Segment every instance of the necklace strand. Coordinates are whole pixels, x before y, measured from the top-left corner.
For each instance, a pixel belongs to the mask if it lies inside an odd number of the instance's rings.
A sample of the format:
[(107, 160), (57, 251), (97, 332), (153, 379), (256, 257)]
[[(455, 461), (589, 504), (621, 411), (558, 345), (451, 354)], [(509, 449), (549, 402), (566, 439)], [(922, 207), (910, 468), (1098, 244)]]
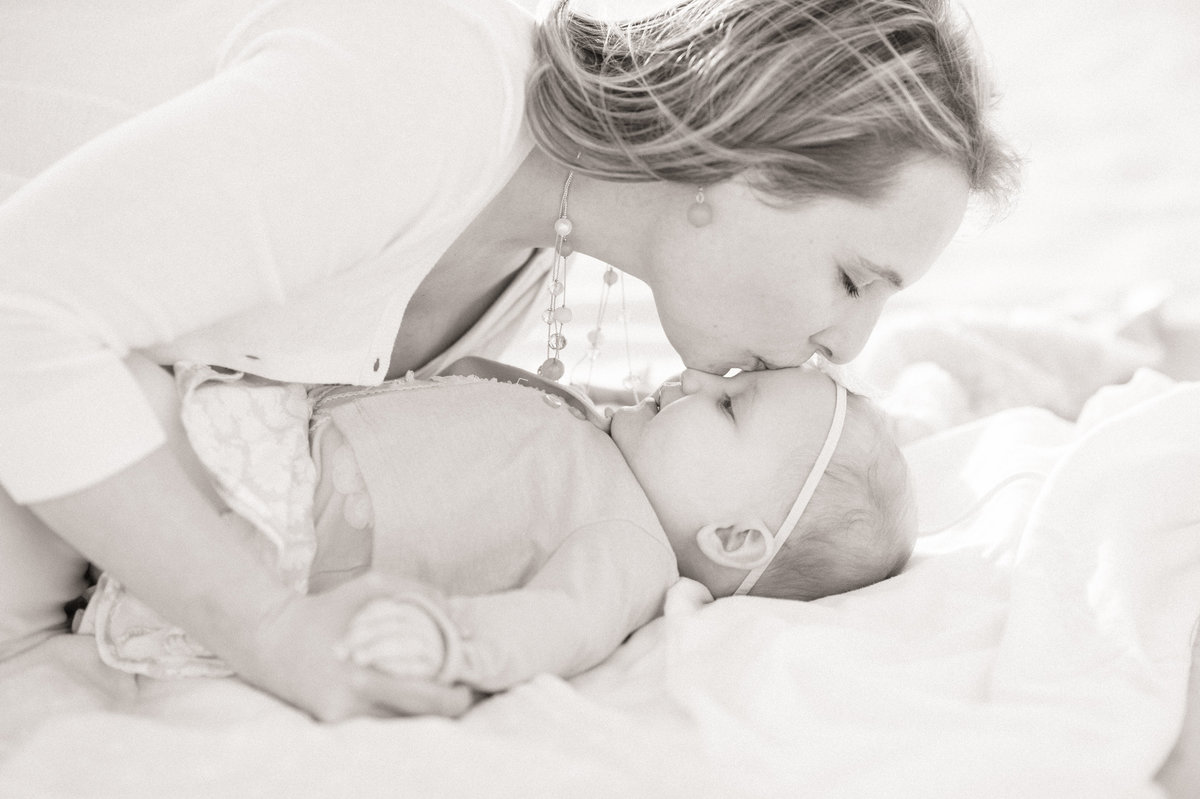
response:
[(567, 203), (570, 187), (574, 177), (574, 171), (570, 170), (566, 179), (561, 197), (559, 215), (554, 224), (556, 236), (554, 258), (547, 290), (550, 296), (549, 306), (541, 317), (547, 326), (547, 336), (546, 359), (536, 372), (549, 380), (560, 380), (566, 369), (558, 356), (568, 343), (562, 332), (564, 324), (571, 320), (572, 314), (566, 303), (565, 285), (566, 259), (574, 250), (567, 240), (573, 226), (567, 215)]
[[(564, 325), (572, 320), (572, 311), (566, 306), (566, 259), (575, 251), (568, 238), (574, 226), (567, 214), (567, 205), (574, 174), (572, 169), (564, 182), (559, 209), (559, 214), (554, 224), (556, 238), (553, 263), (548, 283), (549, 305), (542, 315), (542, 320), (547, 326), (546, 358), (536, 372), (546, 379), (559, 381), (566, 371), (560, 356), (567, 343), (563, 330)], [(624, 284), (621, 274), (609, 264), (604, 274), (595, 328), (588, 333), (589, 347), (578, 365), (572, 368), (572, 375), (583, 361), (588, 361), (588, 373), (584, 391), (591, 389), (592, 370), (604, 340), (603, 325), (612, 287), (619, 282), (621, 311), (621, 320), (624, 327), (627, 374), (623, 382), (624, 389), (632, 391), (636, 402), (641, 381), (633, 372)]]

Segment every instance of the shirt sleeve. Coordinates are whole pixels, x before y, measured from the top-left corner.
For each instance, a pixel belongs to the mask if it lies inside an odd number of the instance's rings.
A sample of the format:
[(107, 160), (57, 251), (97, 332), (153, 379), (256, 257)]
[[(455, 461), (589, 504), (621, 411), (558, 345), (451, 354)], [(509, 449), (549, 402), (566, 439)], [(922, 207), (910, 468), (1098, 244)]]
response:
[(573, 533), (524, 587), (494, 594), (449, 597), (446, 604), (447, 661), (440, 676), (446, 682), (462, 682), (485, 691), (505, 690), (542, 672), (571, 677), (603, 661), (634, 631), (659, 614), (667, 590), (678, 578), (675, 558), (665, 541), (626, 521), (611, 521), (593, 525)]
[(0, 482), (18, 502), (27, 503), (71, 493), (116, 473), (161, 445), (163, 433), (121, 360), (130, 350), (153, 347), (256, 306), (281, 303), (372, 257), (419, 220), (432, 195), (468, 184), (483, 164), (497, 157), (494, 127), (513, 85), (504, 48), (528, 46), (517, 25), (492, 30), (470, 5), (451, 1), (419, 4), (350, 0), (345, 3), (284, 3), (243, 26), (220, 57), (212, 78), (102, 134), (37, 176), (0, 205)]

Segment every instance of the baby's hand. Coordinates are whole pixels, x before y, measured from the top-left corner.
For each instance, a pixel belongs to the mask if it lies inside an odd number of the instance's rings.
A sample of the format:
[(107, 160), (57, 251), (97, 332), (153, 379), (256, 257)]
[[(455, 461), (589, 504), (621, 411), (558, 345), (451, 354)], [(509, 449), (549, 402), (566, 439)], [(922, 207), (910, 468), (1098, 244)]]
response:
[(365, 605), (353, 618), (349, 630), (335, 650), (338, 657), (361, 666), (372, 668), (394, 677), (435, 679), (442, 670), (446, 657), (446, 643), (439, 625), (424, 608), (411, 602), (389, 598), (377, 598)]
[(355, 716), (370, 715), (378, 716), (432, 714), (454, 717), (463, 714), (477, 699), (466, 686), (441, 684), (427, 678), (399, 677), (373, 667), (359, 666), (353, 659), (338, 656), (338, 649), (348, 649), (343, 645), (359, 613), (377, 602), (420, 605), (406, 600), (416, 594), (435, 602), (432, 589), (387, 575), (370, 572), (323, 593), (290, 597), (286, 603), (265, 613), (262, 625), (244, 650), (246, 656), (235, 662), (225, 657), (244, 680), (261, 687), (304, 710), (320, 721), (336, 721)]

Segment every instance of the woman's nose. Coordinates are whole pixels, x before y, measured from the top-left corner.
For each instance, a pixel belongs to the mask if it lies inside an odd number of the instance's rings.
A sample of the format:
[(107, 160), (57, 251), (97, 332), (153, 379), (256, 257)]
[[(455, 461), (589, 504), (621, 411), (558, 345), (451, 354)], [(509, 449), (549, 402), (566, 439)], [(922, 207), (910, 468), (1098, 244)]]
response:
[(737, 390), (742, 381), (738, 379), (740, 375), (728, 378), (710, 373), (692, 369), (687, 369), (680, 375), (680, 389), (684, 395), (706, 393), (719, 394), (727, 394)]
[(680, 376), (679, 384), (682, 394), (689, 395), (700, 393), (710, 386), (713, 381), (722, 379), (713, 374), (694, 369), (684, 369)]
[(810, 341), (825, 358), (835, 364), (844, 364), (850, 362), (862, 351), (874, 328), (882, 309), (882, 303), (878, 303), (854, 316), (847, 318), (811, 337)]

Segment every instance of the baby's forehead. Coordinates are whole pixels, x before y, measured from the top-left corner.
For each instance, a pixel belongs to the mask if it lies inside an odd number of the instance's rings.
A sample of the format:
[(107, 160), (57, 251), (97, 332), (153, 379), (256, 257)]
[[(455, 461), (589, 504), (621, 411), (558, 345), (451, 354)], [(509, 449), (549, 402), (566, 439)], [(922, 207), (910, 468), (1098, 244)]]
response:
[(837, 392), (839, 388), (846, 390), (848, 399), (846, 413), (847, 420), (865, 415), (868, 419), (874, 413), (878, 413), (878, 408), (871, 398), (872, 388), (849, 371), (838, 365), (815, 359), (804, 365), (750, 374), (752, 379), (770, 379), (781, 378), (772, 384), (772, 390), (757, 392), (770, 398), (761, 404), (772, 412), (781, 412), (790, 404), (797, 404), (802, 408), (806, 417), (811, 421), (814, 415), (828, 422), (832, 417)]
[(801, 366), (747, 374), (745, 395), (752, 398), (746, 405), (746, 421), (753, 430), (749, 432), (759, 438), (775, 436), (780, 439), (775, 447), (765, 441), (759, 441), (769, 449), (792, 453), (797, 445), (806, 449), (819, 444), (833, 416), (838, 384), (827, 373), (813, 367)]

